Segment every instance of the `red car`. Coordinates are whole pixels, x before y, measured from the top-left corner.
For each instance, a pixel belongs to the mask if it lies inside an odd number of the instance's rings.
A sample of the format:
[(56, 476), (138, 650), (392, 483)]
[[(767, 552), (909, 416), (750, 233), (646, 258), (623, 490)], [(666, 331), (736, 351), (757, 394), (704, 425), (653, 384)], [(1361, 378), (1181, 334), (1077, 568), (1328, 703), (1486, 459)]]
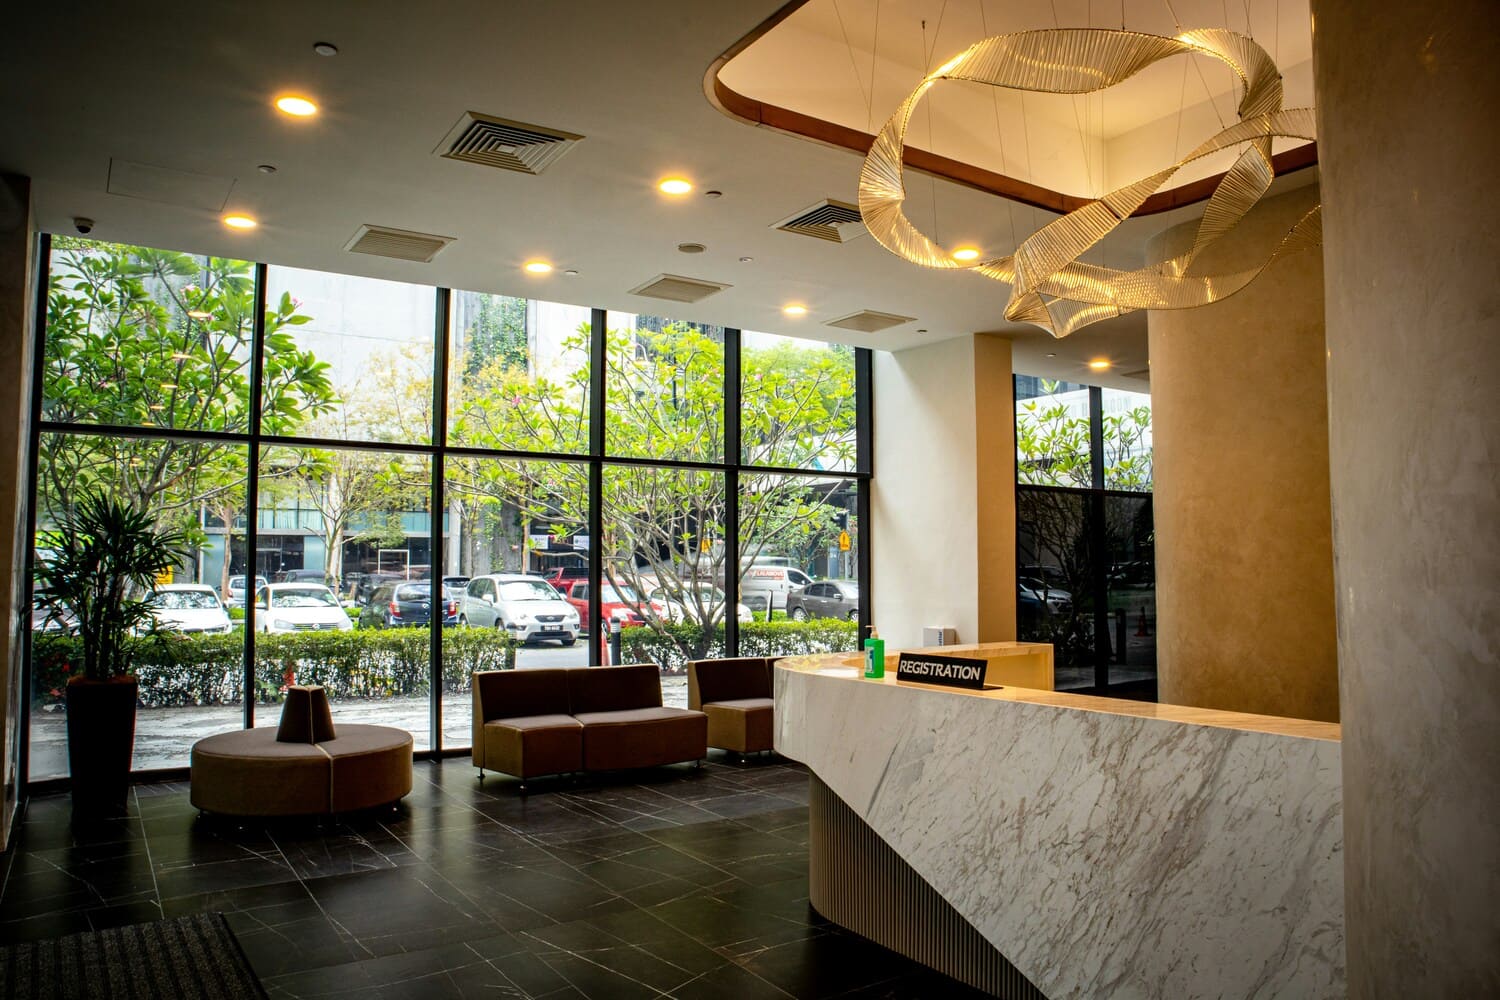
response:
[[(600, 592), (600, 612), (606, 619), (620, 621), (623, 628), (647, 624), (637, 609), (641, 601), (631, 588), (625, 585), (617, 586), (605, 581)], [(587, 580), (575, 578), (549, 581), (561, 592), (565, 600), (578, 612), (581, 625), (585, 634), (591, 634), (589, 619), (589, 585)]]

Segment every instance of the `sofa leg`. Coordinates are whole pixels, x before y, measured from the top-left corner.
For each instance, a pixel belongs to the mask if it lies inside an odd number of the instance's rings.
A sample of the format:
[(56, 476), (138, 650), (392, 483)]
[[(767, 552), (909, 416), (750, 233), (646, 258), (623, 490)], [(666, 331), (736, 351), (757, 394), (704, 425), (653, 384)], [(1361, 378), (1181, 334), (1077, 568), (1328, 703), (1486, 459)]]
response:
[(479, 767), (477, 780), (481, 783), (483, 782), (485, 775), (484, 769)]

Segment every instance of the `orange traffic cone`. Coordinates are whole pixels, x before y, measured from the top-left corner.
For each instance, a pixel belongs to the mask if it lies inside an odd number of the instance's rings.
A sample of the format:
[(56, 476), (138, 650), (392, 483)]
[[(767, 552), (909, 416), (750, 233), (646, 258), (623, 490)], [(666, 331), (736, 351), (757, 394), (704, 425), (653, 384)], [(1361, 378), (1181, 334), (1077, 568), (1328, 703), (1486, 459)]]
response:
[(1138, 616), (1138, 626), (1134, 636), (1138, 637), (1146, 637), (1151, 634), (1147, 625), (1144, 606), (1141, 606)]

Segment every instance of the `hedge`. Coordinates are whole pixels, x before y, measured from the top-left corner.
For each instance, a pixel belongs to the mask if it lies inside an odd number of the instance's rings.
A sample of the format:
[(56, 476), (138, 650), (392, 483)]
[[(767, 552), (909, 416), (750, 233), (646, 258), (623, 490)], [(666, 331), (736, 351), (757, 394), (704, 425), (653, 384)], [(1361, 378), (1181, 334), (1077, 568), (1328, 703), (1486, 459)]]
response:
[[(426, 694), (429, 689), (429, 631), (417, 628), (256, 635), (256, 699), (263, 703), (279, 702), (283, 688), (291, 683), (324, 685), (333, 698), (377, 698)], [(132, 640), (130, 658), (140, 684), (140, 706), (147, 708), (234, 704), (242, 702), (243, 635), (163, 635)], [(466, 691), (472, 670), (509, 669), (514, 665), (514, 641), (504, 632), (486, 629), (446, 629), (443, 634), (442, 678), (444, 692)], [(34, 684), (42, 702), (61, 702), (67, 680), (82, 658), (77, 637), (36, 635), (33, 648)]]
[[(814, 654), (857, 649), (858, 623), (835, 619), (816, 619), (808, 622), (777, 620), (769, 622), (758, 621), (739, 624), (739, 652), (741, 656), (784, 656)], [(721, 657), (725, 655), (723, 629), (718, 628), (708, 635), (696, 624), (665, 625), (659, 632), (655, 627), (636, 627), (621, 631), (621, 653), (625, 662), (654, 662), (673, 674), (685, 672), (688, 659)]]

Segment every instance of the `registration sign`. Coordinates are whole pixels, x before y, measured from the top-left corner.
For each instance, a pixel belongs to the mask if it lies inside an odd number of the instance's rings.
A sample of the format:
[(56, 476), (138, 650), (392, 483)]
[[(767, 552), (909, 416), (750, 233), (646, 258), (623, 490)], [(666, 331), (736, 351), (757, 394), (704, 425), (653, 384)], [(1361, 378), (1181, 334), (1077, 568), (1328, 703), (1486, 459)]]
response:
[(986, 660), (958, 656), (902, 651), (898, 661), (897, 680), (978, 690), (985, 688), (984, 679), (988, 664)]

